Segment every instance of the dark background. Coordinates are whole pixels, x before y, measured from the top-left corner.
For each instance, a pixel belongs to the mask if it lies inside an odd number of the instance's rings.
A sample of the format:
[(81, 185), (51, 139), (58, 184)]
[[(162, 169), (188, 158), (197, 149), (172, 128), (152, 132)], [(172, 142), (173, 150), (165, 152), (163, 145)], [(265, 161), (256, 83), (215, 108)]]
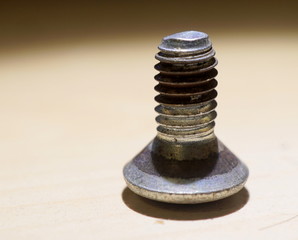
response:
[(94, 39), (99, 41), (122, 40), (129, 38), (137, 38), (150, 37), (153, 33), (162, 36), (166, 34), (189, 29), (198, 29), (209, 33), (238, 35), (243, 33), (264, 34), (275, 32), (281, 34), (297, 32), (298, 28), (298, 6), (297, 1), (260, 1), (256, 0), (246, 1), (172, 1), (132, 1), (127, 1), (39, 1), (2, 1), (0, 16), (0, 49), (5, 50), (10, 50), (31, 45), (60, 43), (64, 41), (68, 43), (88, 39)]

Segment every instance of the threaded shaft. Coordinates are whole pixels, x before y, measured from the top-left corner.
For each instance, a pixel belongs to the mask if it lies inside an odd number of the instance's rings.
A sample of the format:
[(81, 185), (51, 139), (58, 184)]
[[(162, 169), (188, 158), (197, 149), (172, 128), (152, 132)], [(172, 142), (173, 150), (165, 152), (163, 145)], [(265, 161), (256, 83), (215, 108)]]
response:
[(215, 88), (217, 85), (215, 78), (217, 75), (217, 71), (214, 67), (217, 65), (217, 61), (214, 57), (215, 53), (210, 42), (207, 34), (199, 32), (190, 31), (172, 35), (164, 38), (162, 43), (159, 47), (160, 51), (156, 54), (155, 58), (161, 62), (154, 66), (160, 73), (154, 77), (158, 82), (154, 89), (159, 93), (154, 99), (160, 104), (155, 109), (158, 114), (156, 120), (159, 125), (157, 128), (158, 133), (158, 137), (168, 141), (182, 142), (187, 141), (196, 141), (212, 137), (215, 124), (216, 113), (215, 109), (217, 105), (215, 99), (217, 95)]

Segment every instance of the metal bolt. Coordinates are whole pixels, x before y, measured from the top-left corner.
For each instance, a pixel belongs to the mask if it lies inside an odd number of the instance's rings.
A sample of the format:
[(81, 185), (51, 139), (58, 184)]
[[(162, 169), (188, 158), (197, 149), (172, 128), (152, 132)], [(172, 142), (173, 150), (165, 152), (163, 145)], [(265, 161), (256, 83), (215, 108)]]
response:
[(213, 201), (224, 198), (236, 193), (242, 189), (248, 177), (248, 168), (214, 135), (214, 130), (216, 114), (215, 109), (217, 105), (215, 100), (217, 93), (214, 88), (218, 85), (215, 77), (217, 76), (215, 52), (207, 34), (195, 31), (187, 31), (164, 37), (159, 47), (160, 52), (156, 54), (155, 58), (160, 61), (154, 68), (160, 72), (155, 77), (159, 84), (154, 88), (160, 94), (154, 98), (160, 104), (155, 109), (159, 115), (155, 118), (159, 125), (157, 129), (157, 136), (131, 161), (124, 168), (124, 177), (129, 188), (137, 194), (147, 198), (159, 201), (173, 203), (189, 204)]

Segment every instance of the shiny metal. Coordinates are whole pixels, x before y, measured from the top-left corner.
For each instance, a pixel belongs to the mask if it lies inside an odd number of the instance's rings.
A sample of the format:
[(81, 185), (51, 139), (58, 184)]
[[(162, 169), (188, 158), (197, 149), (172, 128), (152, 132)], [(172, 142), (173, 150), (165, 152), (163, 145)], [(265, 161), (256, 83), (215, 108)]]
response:
[(198, 161), (198, 166), (194, 166), (190, 163), (188, 163), (184, 166), (180, 165), (183, 161), (176, 163), (178, 168), (184, 171), (183, 167), (187, 168), (192, 166), (195, 171), (197, 169), (199, 174), (195, 177), (187, 178), (171, 176), (166, 170), (160, 170), (157, 163), (152, 159), (152, 143), (145, 147), (146, 148), (124, 167), (124, 174), (128, 187), (134, 192), (142, 196), (150, 199), (164, 202), (186, 204), (213, 201), (227, 197), (237, 192), (242, 189), (248, 176), (248, 170), (246, 166), (240, 162), (238, 158), (233, 154), (219, 141), (219, 155), (216, 160), (216, 164), (204, 161), (202, 162)]
[(147, 145), (143, 151), (124, 167), (124, 176), (129, 188), (136, 193), (147, 198), (159, 201), (174, 203), (189, 204), (213, 201), (227, 197), (241, 190), (246, 182), (248, 175), (248, 168), (216, 138), (214, 130), (216, 114), (215, 109), (217, 105), (215, 99), (217, 95), (215, 88), (217, 84), (215, 77), (217, 76), (215, 52), (207, 34), (193, 31), (178, 33), (165, 37), (159, 47), (160, 52), (155, 55), (156, 59), (160, 61), (155, 67), (160, 73), (154, 77), (159, 82), (155, 89), (159, 94), (154, 98), (160, 104), (155, 109), (158, 114), (156, 120), (159, 125), (157, 129), (157, 136)]

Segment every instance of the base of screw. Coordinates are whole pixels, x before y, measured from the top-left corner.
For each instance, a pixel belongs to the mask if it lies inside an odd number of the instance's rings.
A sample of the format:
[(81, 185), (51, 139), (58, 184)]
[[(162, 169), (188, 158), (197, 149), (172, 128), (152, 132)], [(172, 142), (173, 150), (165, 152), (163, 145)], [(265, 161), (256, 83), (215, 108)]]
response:
[(248, 177), (249, 172), (247, 167), (227, 148), (226, 148), (222, 142), (218, 141), (218, 145), (219, 153), (212, 168), (206, 174), (206, 168), (203, 176), (198, 173), (199, 177), (191, 178), (175, 178), (162, 175), (155, 166), (151, 151), (152, 147), (152, 141), (131, 161), (124, 167), (124, 177), (129, 188), (138, 195), (154, 200), (164, 202), (180, 204), (192, 204), (215, 201), (233, 195), (242, 189)]

